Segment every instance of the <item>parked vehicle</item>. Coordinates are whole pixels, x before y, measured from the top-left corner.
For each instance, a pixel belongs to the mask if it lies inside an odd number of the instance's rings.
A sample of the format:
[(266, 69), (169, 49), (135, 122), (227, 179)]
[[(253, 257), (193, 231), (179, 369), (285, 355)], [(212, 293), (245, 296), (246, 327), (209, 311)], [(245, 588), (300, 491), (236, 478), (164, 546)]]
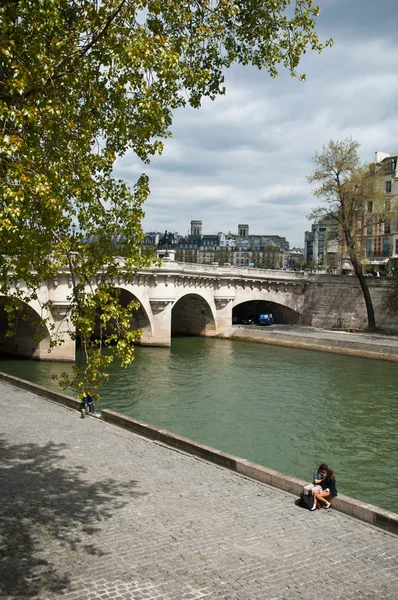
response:
[(256, 325), (258, 321), (257, 316), (252, 316), (254, 315), (247, 317), (243, 317), (240, 321), (241, 324), (250, 325)]
[(260, 314), (258, 318), (258, 324), (261, 325), (270, 325), (274, 324), (274, 318), (272, 314), (271, 313), (268, 313), (264, 314)]

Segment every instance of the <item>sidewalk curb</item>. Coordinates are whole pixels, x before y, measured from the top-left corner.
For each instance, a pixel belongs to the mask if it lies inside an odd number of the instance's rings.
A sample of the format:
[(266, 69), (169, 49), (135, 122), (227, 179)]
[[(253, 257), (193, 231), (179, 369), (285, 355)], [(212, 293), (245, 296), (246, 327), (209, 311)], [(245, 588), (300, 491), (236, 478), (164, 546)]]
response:
[[(218, 465), (255, 480), (298, 496), (300, 496), (303, 486), (308, 482), (285, 474), (194, 441), (188, 438), (174, 434), (164, 429), (156, 427), (105, 408), (101, 413), (101, 420), (109, 424), (117, 426), (152, 440), (158, 441), (164, 444)], [(391, 533), (398, 535), (398, 514), (383, 509), (347, 496), (340, 495), (333, 500), (333, 509), (348, 515)], [(72, 409), (79, 411), (82, 402), (70, 396), (53, 391), (38, 385), (4, 373), (0, 371), (0, 380)]]

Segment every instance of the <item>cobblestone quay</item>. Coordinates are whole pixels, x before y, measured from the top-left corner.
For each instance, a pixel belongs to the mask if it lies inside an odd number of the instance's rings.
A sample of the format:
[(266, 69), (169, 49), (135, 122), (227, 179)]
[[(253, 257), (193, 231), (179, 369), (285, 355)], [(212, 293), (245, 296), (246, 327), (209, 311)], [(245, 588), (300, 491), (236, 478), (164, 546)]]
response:
[(362, 598), (381, 599), (398, 599), (398, 537), (331, 510), (318, 510), (312, 513), (296, 506), (292, 495), (117, 428), (92, 417), (81, 419), (77, 413), (7, 384), (0, 383), (0, 485), (1, 489), (0, 552), (0, 599), (63, 598), (70, 600), (145, 599), (180, 600), (196, 599), (255, 600), (260, 599), (357, 600)]

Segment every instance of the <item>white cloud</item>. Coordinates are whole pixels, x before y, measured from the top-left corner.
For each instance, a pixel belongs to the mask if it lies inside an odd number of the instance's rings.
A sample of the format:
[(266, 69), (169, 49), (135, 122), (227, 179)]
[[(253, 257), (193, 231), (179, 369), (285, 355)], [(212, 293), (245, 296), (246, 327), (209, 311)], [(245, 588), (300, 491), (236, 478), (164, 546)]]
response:
[[(307, 74), (307, 84), (292, 79), (284, 72), (276, 81), (254, 68), (235, 67), (226, 75), (227, 95), (212, 102), (205, 100), (199, 111), (187, 108), (176, 113), (173, 128), (173, 138), (166, 141), (163, 156), (154, 158), (149, 167), (130, 154), (118, 160), (115, 173), (133, 183), (143, 170), (150, 175), (151, 195), (146, 204), (145, 230), (173, 230), (186, 233), (191, 219), (202, 219), (205, 233), (236, 231), (238, 223), (249, 223), (251, 232), (286, 236), (292, 246), (303, 245), (304, 231), (310, 227), (306, 216), (317, 203), (305, 178), (312, 170), (311, 157), (330, 139), (341, 139), (351, 136), (361, 143), (360, 154), (363, 161), (372, 161), (376, 150), (398, 152), (398, 113), (396, 109), (398, 82), (395, 73), (395, 58), (398, 49), (394, 34), (396, 26), (372, 0), (361, 0), (361, 11), (347, 0), (321, 0), (320, 36), (324, 39), (333, 36), (336, 44), (319, 55), (309, 53), (303, 62), (303, 69)], [(391, 11), (396, 0), (384, 0)]]

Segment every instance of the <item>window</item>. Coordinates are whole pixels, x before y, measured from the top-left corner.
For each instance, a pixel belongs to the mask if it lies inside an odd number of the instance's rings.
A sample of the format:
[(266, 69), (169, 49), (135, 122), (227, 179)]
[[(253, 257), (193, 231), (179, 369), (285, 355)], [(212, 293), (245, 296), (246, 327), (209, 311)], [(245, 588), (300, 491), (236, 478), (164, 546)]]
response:
[(386, 234), (390, 234), (391, 232), (391, 225), (390, 221), (385, 221), (384, 224), (384, 233)]
[(368, 201), (367, 206), (367, 212), (372, 212), (373, 207), (373, 203), (372, 201)]
[(390, 200), (386, 200), (385, 204), (385, 208), (386, 212), (390, 212), (391, 210), (391, 202)]
[(391, 181), (386, 181), (385, 186), (386, 192), (389, 193), (391, 192)]
[(396, 238), (395, 243), (395, 254), (398, 254), (398, 238)]
[(372, 253), (372, 241), (371, 239), (367, 239), (366, 242), (366, 255), (367, 257), (371, 257)]
[(383, 257), (390, 256), (390, 240), (389, 238), (385, 238), (384, 240), (383, 238)]

